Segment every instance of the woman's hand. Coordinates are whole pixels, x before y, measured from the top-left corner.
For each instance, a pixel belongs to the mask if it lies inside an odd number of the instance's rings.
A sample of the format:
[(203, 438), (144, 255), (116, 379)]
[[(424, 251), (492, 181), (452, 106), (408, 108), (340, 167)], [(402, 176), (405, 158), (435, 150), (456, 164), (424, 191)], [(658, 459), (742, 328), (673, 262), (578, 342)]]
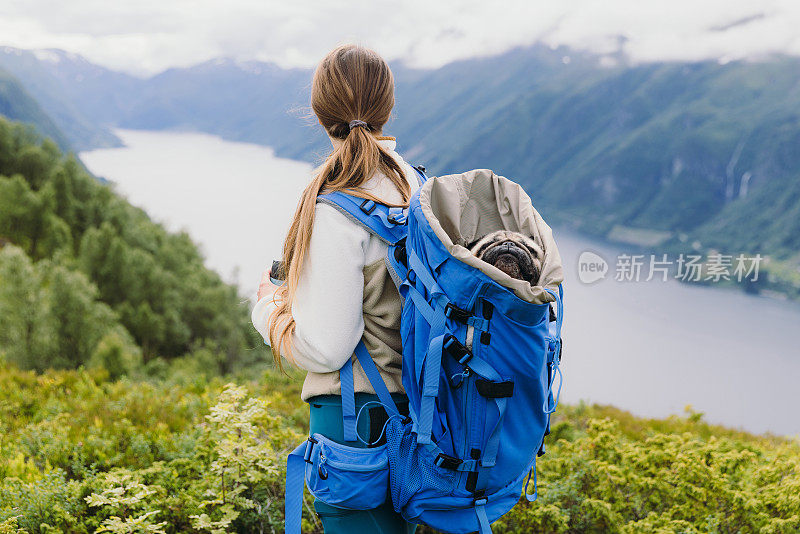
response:
[(279, 286), (273, 283), (270, 278), (271, 272), (271, 267), (268, 267), (263, 273), (259, 286), (257, 294), (257, 300), (260, 300), (264, 295), (273, 294), (277, 290)]

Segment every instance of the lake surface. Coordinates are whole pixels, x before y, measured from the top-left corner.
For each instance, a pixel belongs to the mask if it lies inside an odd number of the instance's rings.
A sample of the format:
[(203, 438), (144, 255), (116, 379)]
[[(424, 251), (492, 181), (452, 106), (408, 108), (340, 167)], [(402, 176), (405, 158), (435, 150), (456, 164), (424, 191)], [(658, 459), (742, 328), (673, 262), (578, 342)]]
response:
[[(705, 414), (708, 421), (751, 431), (793, 435), (800, 434), (800, 306), (719, 288), (689, 286), (675, 281), (615, 282), (614, 266), (619, 250), (558, 228), (554, 232), (565, 266), (565, 312), (562, 401), (573, 403), (580, 400), (615, 405), (639, 415), (658, 417), (682, 413), (687, 405)], [(114, 182), (117, 190), (171, 230), (185, 229), (200, 245), (208, 264), (230, 282), (238, 284), (243, 295), (253, 298), (263, 269), (280, 255), (282, 240), (300, 193), (311, 177), (312, 167), (306, 163), (277, 158), (268, 147), (225, 141), (207, 134), (118, 130), (127, 147), (84, 152), (79, 155), (91, 171)], [(606, 278), (588, 286), (578, 280), (578, 256), (588, 249), (609, 262), (610, 271)]]
[(254, 144), (228, 142), (207, 134), (115, 130), (127, 147), (81, 152), (80, 157), (92, 172), (115, 183), (115, 188), (133, 204), (146, 210), (151, 217), (171, 230), (186, 230), (201, 247), (207, 265), (217, 271), (225, 280), (239, 285), (243, 294), (254, 297), (264, 268), (281, 256), (282, 242), (302, 190), (311, 178), (312, 166), (306, 163), (275, 157), (271, 149)]

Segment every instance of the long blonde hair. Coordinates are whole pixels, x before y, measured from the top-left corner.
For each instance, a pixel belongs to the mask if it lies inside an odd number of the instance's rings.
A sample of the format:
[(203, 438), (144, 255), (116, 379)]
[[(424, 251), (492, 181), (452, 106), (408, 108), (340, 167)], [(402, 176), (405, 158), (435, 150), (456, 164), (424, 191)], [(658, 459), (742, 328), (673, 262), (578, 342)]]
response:
[[(342, 191), (363, 198), (381, 201), (360, 187), (377, 171), (388, 177), (402, 195), (403, 207), (407, 206), (411, 193), (409, 185), (400, 166), (378, 142), (376, 138), (389, 118), (394, 104), (394, 79), (388, 65), (379, 55), (370, 49), (354, 45), (345, 45), (332, 50), (318, 65), (313, 76), (311, 96), (311, 106), (320, 123), (332, 138), (341, 140), (317, 170), (314, 178), (303, 192), (284, 242), (283, 256), (286, 281), (276, 292), (274, 298), (277, 306), (271, 315), (269, 337), (275, 363), (282, 368), (281, 355), (294, 362), (291, 353), (295, 323), (291, 310), (301, 272), (310, 243), (317, 197), (321, 192)], [(349, 123), (355, 120), (363, 121), (367, 125), (350, 128)]]

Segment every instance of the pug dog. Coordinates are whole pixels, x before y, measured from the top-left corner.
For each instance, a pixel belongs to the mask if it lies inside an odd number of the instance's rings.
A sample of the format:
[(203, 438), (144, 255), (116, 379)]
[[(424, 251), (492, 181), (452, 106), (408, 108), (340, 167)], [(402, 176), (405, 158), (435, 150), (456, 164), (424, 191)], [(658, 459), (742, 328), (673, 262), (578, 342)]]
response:
[(493, 232), (472, 243), (468, 247), (471, 253), (480, 259), (496, 267), (513, 278), (527, 281), (532, 285), (537, 285), (541, 272), (541, 264), (543, 256), (542, 248), (531, 238), (520, 233), (502, 230)]

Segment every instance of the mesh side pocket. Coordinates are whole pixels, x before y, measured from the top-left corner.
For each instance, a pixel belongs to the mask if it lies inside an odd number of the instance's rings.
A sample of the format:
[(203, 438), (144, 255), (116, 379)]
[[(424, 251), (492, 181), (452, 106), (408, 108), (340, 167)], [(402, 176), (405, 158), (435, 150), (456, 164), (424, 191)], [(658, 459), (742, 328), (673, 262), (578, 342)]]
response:
[(411, 423), (404, 425), (397, 419), (393, 419), (388, 422), (386, 429), (387, 448), (390, 470), (390, 491), (395, 511), (400, 512), (415, 494), (423, 492), (429, 497), (436, 494), (445, 495), (451, 494), (455, 488), (457, 472), (439, 467), (433, 464), (433, 458), (423, 448), (417, 446), (416, 435), (411, 432)]

